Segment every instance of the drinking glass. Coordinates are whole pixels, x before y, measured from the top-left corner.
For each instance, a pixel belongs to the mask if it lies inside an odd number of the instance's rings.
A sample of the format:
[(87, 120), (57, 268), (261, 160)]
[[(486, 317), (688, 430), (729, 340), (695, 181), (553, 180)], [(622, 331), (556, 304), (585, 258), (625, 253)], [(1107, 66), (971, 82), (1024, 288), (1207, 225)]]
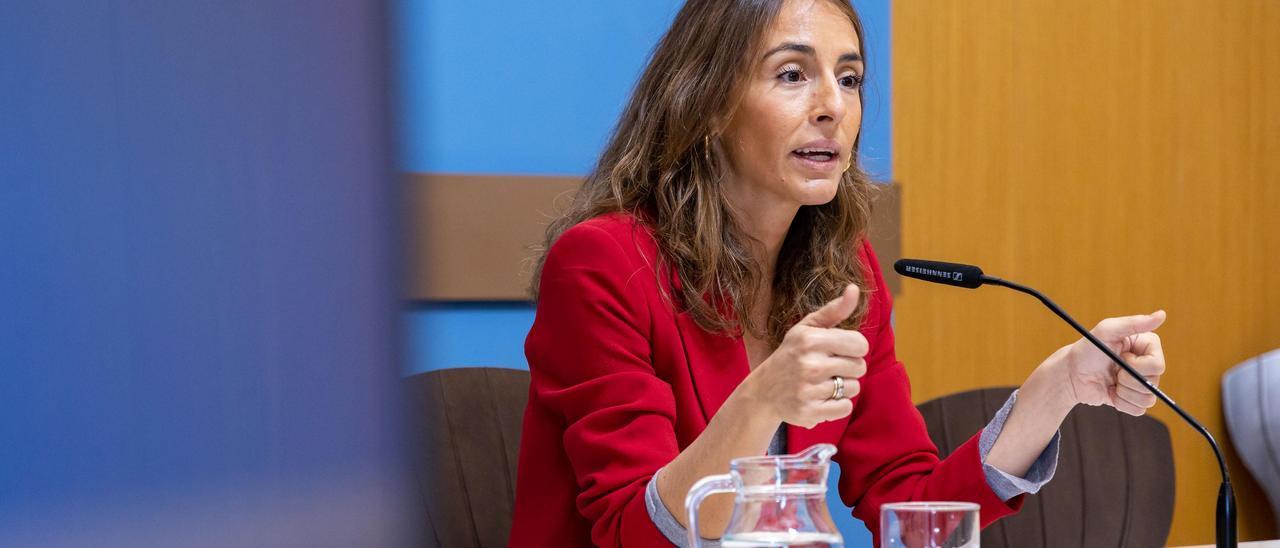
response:
[(979, 506), (973, 503), (961, 502), (905, 502), (882, 505), (880, 518), (881, 548), (979, 548)]

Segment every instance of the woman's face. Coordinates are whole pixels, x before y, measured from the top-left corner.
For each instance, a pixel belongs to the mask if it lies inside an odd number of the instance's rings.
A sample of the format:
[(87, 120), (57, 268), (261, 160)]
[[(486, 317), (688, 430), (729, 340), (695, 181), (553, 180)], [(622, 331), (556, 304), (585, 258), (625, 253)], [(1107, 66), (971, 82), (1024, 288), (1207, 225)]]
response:
[(861, 124), (861, 102), (859, 92), (864, 66), (855, 29), (847, 16), (827, 0), (787, 0), (765, 35), (762, 52), (745, 83), (744, 95), (720, 137), (732, 170), (725, 183), (730, 196), (758, 205), (818, 205), (832, 201)]

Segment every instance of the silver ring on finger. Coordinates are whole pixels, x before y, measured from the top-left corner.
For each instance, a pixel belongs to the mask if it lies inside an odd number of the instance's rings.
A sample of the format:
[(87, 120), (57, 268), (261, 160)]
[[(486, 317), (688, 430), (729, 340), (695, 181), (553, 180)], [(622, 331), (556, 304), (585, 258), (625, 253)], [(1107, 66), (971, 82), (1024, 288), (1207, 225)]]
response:
[(836, 400), (843, 399), (845, 394), (844, 379), (839, 376), (833, 376), (832, 378), (834, 385), (833, 392), (829, 399), (830, 400)]

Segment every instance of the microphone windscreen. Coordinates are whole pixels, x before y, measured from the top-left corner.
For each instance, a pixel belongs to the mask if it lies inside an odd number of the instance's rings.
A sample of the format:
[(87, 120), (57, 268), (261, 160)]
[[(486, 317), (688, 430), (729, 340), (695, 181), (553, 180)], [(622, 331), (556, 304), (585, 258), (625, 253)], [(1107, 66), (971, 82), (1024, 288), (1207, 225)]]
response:
[(979, 287), (983, 284), (983, 271), (978, 267), (973, 265), (914, 259), (902, 259), (895, 262), (894, 269), (900, 275), (931, 282), (973, 289)]

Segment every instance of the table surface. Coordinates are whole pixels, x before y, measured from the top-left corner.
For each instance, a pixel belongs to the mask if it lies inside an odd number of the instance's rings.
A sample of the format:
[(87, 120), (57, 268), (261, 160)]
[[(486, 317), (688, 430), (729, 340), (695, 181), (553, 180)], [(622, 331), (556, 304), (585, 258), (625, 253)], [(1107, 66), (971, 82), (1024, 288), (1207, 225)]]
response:
[[(1243, 542), (1239, 543), (1239, 547), (1256, 548), (1280, 548), (1280, 540), (1267, 540), (1263, 541), (1259, 541)], [(1178, 547), (1181, 548), (1215, 548), (1215, 545), (1211, 544), (1204, 544), (1206, 545), (1201, 545)]]

